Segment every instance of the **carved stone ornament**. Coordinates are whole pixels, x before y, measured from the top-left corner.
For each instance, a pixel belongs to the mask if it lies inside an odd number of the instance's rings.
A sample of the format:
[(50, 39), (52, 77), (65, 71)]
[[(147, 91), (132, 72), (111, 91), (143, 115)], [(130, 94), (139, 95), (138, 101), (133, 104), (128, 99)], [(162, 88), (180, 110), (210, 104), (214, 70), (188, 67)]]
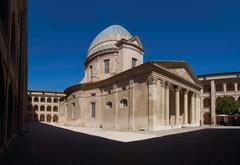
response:
[(157, 78), (152, 75), (150, 75), (147, 80), (147, 85), (156, 84), (157, 84), (158, 80)]

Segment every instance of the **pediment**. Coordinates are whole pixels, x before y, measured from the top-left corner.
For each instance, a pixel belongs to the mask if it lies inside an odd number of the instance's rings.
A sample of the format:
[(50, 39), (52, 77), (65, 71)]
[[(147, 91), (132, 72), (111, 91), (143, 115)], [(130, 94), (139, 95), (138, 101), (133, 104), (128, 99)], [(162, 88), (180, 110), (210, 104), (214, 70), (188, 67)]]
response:
[(175, 69), (169, 69), (169, 71), (175, 74), (176, 74), (181, 77), (193, 83), (195, 83), (195, 82), (187, 71), (183, 68), (177, 68)]
[(188, 81), (192, 83), (197, 84), (199, 85), (200, 83), (197, 77), (192, 71), (190, 67), (186, 62), (182, 61), (156, 61), (156, 63), (170, 72)]
[(134, 36), (136, 37), (133, 37), (126, 42), (129, 43), (130, 43), (135, 45), (141, 48), (143, 48), (143, 46), (139, 38), (140, 37)]

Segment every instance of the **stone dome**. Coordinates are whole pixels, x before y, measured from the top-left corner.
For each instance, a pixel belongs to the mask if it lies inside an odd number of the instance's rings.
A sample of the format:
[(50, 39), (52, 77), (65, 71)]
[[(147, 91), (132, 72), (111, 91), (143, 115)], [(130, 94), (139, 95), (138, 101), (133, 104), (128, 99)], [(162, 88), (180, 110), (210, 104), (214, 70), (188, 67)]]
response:
[(110, 26), (97, 35), (96, 37), (91, 44), (88, 51), (88, 56), (86, 57), (90, 57), (93, 54), (99, 51), (107, 50), (108, 49), (112, 49), (116, 48), (116, 45), (114, 44), (118, 43), (116, 42), (122, 39), (126, 39), (126, 40), (131, 38), (132, 36), (125, 28), (119, 25), (114, 25)]

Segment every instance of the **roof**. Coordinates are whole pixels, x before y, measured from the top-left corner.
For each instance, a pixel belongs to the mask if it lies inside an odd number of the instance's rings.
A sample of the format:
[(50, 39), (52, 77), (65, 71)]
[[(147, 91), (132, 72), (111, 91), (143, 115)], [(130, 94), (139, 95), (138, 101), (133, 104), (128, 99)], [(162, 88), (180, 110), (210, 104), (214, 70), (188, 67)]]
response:
[(202, 77), (215, 76), (226, 75), (239, 74), (240, 76), (240, 72), (223, 72), (221, 73), (215, 73), (205, 74), (197, 75), (199, 78)]
[(97, 52), (98, 51), (111, 48), (115, 48), (116, 46), (117, 41), (121, 40), (122, 39), (130, 39), (132, 36), (125, 28), (119, 25), (112, 25), (105, 29), (100, 33), (96, 36), (96, 37), (92, 42), (89, 48), (88, 53), (88, 57)]

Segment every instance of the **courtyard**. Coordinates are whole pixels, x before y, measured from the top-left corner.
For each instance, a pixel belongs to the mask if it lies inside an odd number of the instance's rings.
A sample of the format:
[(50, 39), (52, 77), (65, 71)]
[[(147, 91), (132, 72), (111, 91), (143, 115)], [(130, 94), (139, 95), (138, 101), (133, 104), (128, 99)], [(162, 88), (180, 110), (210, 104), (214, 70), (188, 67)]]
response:
[[(110, 132), (116, 136), (107, 136), (111, 133), (105, 130), (89, 129), (82, 128), (77, 130), (73, 128), (69, 128), (34, 122), (28, 124), (28, 133), (19, 137), (11, 147), (10, 151), (6, 153), (1, 157), (3, 164), (38, 164), (50, 165), (57, 164), (59, 165), (64, 164), (180, 164), (205, 164), (238, 164), (239, 160), (240, 138), (240, 127), (208, 127), (176, 129), (170, 131), (148, 132), (115, 132)], [(121, 141), (121, 138), (126, 139)], [(94, 131), (98, 133), (93, 134)], [(136, 138), (134, 139), (134, 134)], [(23, 148), (25, 149), (23, 153)]]

